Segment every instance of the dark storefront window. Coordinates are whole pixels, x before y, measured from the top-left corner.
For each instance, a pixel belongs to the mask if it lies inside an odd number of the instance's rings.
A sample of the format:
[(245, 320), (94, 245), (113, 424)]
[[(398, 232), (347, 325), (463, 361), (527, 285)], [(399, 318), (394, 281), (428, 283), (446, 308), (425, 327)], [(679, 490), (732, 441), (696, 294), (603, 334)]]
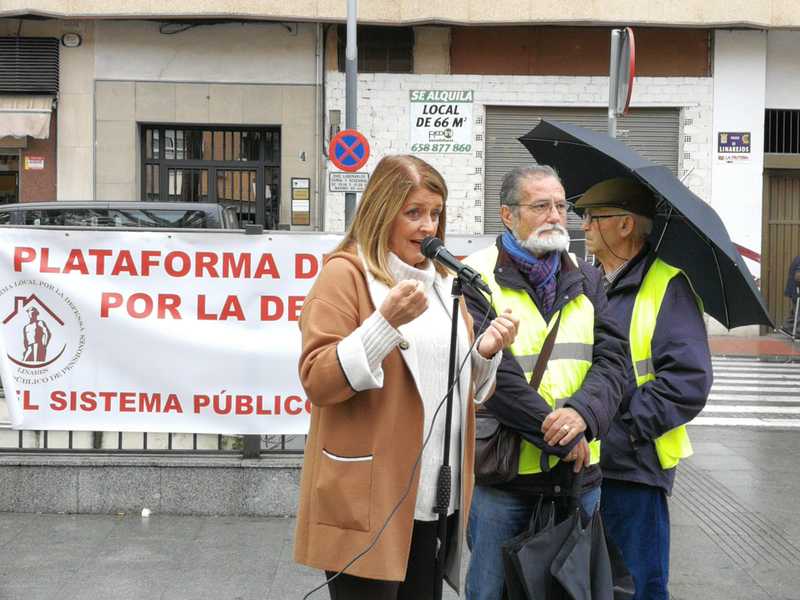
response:
[(142, 199), (154, 201), (216, 202), (229, 206), (235, 206), (241, 223), (261, 223), (268, 229), (278, 228), (280, 197), (280, 128), (192, 127), (173, 125), (142, 125)]
[[(414, 29), (409, 27), (358, 26), (357, 31), (357, 53), (358, 71), (364, 73), (413, 73)], [(345, 68), (346, 26), (338, 26), (338, 55), (339, 71), (344, 72)]]
[(0, 204), (5, 204), (18, 202), (19, 194), (19, 154), (16, 150), (11, 153), (5, 154), (0, 149)]

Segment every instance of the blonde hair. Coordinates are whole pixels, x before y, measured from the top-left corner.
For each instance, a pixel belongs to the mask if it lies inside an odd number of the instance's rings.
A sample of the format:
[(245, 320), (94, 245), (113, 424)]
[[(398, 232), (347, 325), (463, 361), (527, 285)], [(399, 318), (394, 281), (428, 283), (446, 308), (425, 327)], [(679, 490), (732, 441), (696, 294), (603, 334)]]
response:
[[(447, 187), (442, 175), (431, 165), (413, 155), (387, 155), (379, 161), (368, 182), (349, 229), (335, 251), (348, 250), (354, 243), (360, 248), (369, 270), (376, 279), (390, 286), (395, 284), (388, 265), (389, 239), (393, 223), (411, 193), (419, 189), (425, 189), (442, 197), (443, 204), (435, 236), (444, 241)], [(445, 268), (435, 263), (436, 271), (443, 275), (447, 274)]]

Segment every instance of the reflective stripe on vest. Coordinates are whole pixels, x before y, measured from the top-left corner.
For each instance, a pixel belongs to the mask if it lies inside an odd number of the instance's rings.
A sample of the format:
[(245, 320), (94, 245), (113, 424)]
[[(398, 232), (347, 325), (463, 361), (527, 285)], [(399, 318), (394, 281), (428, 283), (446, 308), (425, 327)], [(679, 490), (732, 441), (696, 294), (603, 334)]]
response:
[[(637, 386), (641, 386), (650, 381), (654, 380), (656, 375), (652, 359), (652, 339), (657, 319), (669, 282), (683, 272), (656, 257), (643, 280), (636, 297), (632, 314), (629, 335), (631, 354)], [(654, 440), (656, 452), (662, 469), (674, 468), (682, 459), (692, 455), (693, 451), (685, 425), (681, 425), (667, 432)], [(703, 312), (702, 302), (695, 293), (699, 309)]]
[[(565, 401), (580, 389), (591, 365), (594, 340), (594, 306), (586, 296), (582, 294), (566, 304), (560, 311), (562, 315), (552, 353), (538, 389), (539, 393), (552, 408), (561, 407)], [(492, 303), (497, 315), (509, 307), (521, 320), (516, 338), (510, 349), (529, 381), (546, 337), (556, 320), (558, 313), (552, 315), (549, 323), (544, 320), (534, 302), (526, 291), (500, 287), (495, 280), (494, 271), (498, 256), (498, 249), (494, 246), (472, 254), (464, 262), (479, 272), (492, 290)], [(541, 451), (531, 443), (521, 440), (519, 474), (541, 473)], [(591, 464), (598, 464), (600, 456), (600, 440), (594, 440), (589, 444)], [(549, 461), (551, 468), (557, 464), (558, 458), (550, 456)]]

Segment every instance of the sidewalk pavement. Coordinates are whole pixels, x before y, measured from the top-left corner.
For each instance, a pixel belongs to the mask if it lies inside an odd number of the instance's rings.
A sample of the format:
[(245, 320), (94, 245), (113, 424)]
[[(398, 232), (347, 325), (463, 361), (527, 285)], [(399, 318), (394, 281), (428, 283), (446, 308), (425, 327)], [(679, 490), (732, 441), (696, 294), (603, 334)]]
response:
[[(293, 519), (151, 515), (56, 515), (0, 513), (0, 542), (4, 557), (0, 567), (0, 599), (5, 600), (296, 600), (322, 581), (321, 573), (292, 563)], [(696, 454), (681, 465), (675, 492), (670, 501), (673, 534), (671, 576), (671, 591), (673, 600), (787, 600), (800, 598), (800, 524), (795, 505), (800, 492), (796, 457), (800, 452), (800, 436), (793, 432), (699, 427), (691, 427)], [(328, 598), (325, 590), (311, 598)], [(457, 597), (450, 591), (444, 596), (450, 600)]]
[(718, 356), (743, 357), (761, 358), (762, 360), (785, 361), (800, 361), (800, 338), (796, 341), (785, 333), (779, 332), (760, 336), (709, 336), (709, 343), (712, 354)]

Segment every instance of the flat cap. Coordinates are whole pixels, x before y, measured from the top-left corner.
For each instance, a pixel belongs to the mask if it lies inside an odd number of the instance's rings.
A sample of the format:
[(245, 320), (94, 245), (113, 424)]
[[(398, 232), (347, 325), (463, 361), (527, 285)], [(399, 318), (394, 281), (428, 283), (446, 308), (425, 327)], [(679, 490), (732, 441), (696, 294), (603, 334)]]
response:
[(589, 188), (575, 204), (576, 211), (582, 214), (585, 210), (595, 208), (617, 208), (653, 219), (655, 215), (656, 203), (654, 195), (649, 188), (630, 178), (619, 177), (600, 182)]

